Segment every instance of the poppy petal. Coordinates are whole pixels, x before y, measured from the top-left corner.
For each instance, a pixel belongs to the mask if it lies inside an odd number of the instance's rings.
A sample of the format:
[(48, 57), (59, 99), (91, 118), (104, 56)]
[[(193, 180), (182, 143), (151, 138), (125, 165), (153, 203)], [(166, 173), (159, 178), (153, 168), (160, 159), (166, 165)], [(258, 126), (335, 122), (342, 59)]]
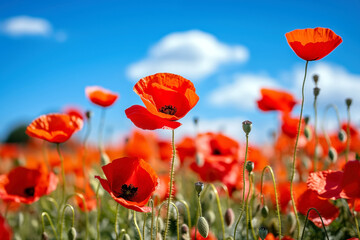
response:
[(307, 181), (308, 189), (315, 191), (320, 197), (334, 200), (340, 198), (340, 194), (342, 189), (341, 187), (341, 183), (343, 176), (343, 172), (341, 171), (337, 171), (327, 170), (329, 171), (316, 172), (310, 173), (310, 175)]
[(181, 123), (174, 121), (167, 120), (152, 114), (144, 107), (139, 105), (134, 105), (129, 108), (125, 110), (125, 113), (128, 118), (134, 123), (134, 125), (142, 129), (148, 130), (163, 129), (168, 129), (173, 130), (181, 126)]
[(344, 172), (344, 176), (342, 180), (342, 193), (339, 195), (343, 198), (348, 198), (346, 199), (353, 198), (360, 198), (360, 180), (359, 182), (360, 176), (360, 161), (356, 160), (352, 161), (350, 161), (345, 165)]

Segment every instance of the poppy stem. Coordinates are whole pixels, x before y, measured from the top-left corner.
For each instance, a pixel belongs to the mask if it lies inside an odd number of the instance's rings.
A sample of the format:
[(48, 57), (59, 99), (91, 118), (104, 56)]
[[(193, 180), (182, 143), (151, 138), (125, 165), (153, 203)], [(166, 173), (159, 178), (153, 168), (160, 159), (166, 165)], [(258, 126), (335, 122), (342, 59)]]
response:
[(120, 204), (116, 203), (115, 219), (114, 229), (115, 231), (116, 238), (117, 240), (119, 236), (118, 235), (118, 213), (119, 205)]
[(150, 232), (151, 240), (153, 240), (153, 233), (154, 217), (154, 202), (151, 198), (150, 200), (150, 204), (152, 209), (151, 216), (151, 225)]
[(253, 194), (250, 201), (249, 215), (250, 219), (250, 226), (252, 234), (254, 240), (257, 239), (256, 236), (255, 231), (252, 224), (252, 211), (253, 203), (255, 198), (255, 194), (254, 183), (253, 175), (249, 176), (251, 177), (252, 187), (253, 185), (252, 192)]
[(260, 196), (263, 196), (263, 191), (262, 193), (263, 185), (263, 180), (264, 174), (266, 170), (267, 169), (268, 169), (271, 175), (271, 176), (273, 183), (274, 190), (275, 194), (275, 198), (277, 210), (278, 219), (279, 227), (279, 240), (281, 240), (281, 220), (280, 209), (278, 199), (278, 195), (276, 185), (276, 183), (273, 170), (272, 170), (271, 166), (268, 165), (263, 169), (261, 177), (261, 189)]
[(317, 170), (318, 160), (318, 143), (319, 145), (317, 130), (317, 119), (318, 121), (317, 112), (317, 95), (314, 96), (314, 101), (313, 105), (314, 109), (314, 132), (315, 142), (314, 159), (314, 172), (318, 171)]
[(66, 204), (63, 209), (61, 218), (60, 233), (60, 239), (62, 239), (63, 228), (64, 222), (64, 217), (66, 208), (70, 208), (70, 209), (72, 212), (72, 227), (74, 227), (75, 216), (75, 212), (73, 207), (69, 204)]
[(167, 211), (165, 228), (164, 235), (164, 240), (166, 240), (167, 233), (169, 226), (170, 208), (171, 201), (172, 199), (173, 181), (174, 175), (175, 155), (176, 155), (174, 129), (172, 131), (172, 157), (170, 174), (170, 178), (169, 187), (170, 185), (169, 191), (169, 195), (167, 207)]
[(99, 126), (98, 135), (98, 142), (99, 146), (98, 147), (101, 154), (103, 151), (103, 141), (102, 143), (103, 137), (102, 139), (103, 135), (103, 131), (105, 123), (105, 117), (106, 109), (104, 108), (101, 109), (101, 114)]
[(249, 227), (248, 229), (249, 221), (251, 221), (251, 219), (249, 219), (248, 210), (248, 201), (250, 194), (251, 190), (252, 180), (251, 174), (249, 171), (249, 188), (248, 193), (246, 199), (246, 205), (245, 203), (246, 207), (246, 239), (248, 240), (248, 233)]
[(137, 211), (133, 210), (133, 218), (134, 224), (137, 230), (139, 237), (140, 240), (142, 240), (142, 238), (140, 230), (136, 220), (136, 212)]
[(61, 165), (61, 171), (63, 183), (62, 190), (62, 201), (60, 202), (64, 203), (65, 197), (66, 180), (65, 177), (64, 162), (60, 149), (60, 143), (57, 143), (56, 145), (58, 154), (60, 159)]
[(300, 239), (300, 224), (298, 215), (295, 201), (293, 191), (293, 182), (295, 174), (296, 160), (297, 147), (300, 133), (301, 129), (302, 117), (303, 113), (304, 101), (304, 92), (306, 77), (307, 73), (308, 63), (310, 61), (306, 61), (304, 79), (303, 78), (302, 89), (302, 94), (301, 107), (299, 121), (298, 126), (296, 139), (294, 149), (293, 160), (292, 167), (292, 171), (290, 183), (290, 189), (291, 199), (295, 215), (296, 219), (297, 227), (297, 239)]
[(145, 229), (147, 216), (145, 215), (148, 213), (143, 213), (143, 237), (145, 240)]
[(84, 207), (85, 221), (86, 228), (85, 235), (85, 239), (88, 239), (89, 233), (89, 224), (88, 211), (86, 202), (84, 197), (83, 194), (78, 193), (74, 194), (79, 197), (82, 201)]
[(83, 144), (83, 149), (82, 164), (82, 168), (84, 179), (84, 185), (83, 183), (84, 193), (86, 189), (87, 176), (86, 175), (86, 169), (85, 171), (86, 166), (87, 148), (86, 144), (90, 134), (91, 130), (91, 121), (89, 117), (87, 123), (87, 126), (86, 133), (84, 137)]
[(316, 211), (320, 218), (322, 223), (323, 228), (325, 232), (325, 237), (326, 235), (327, 240), (329, 240), (329, 239), (324, 223), (320, 213), (319, 212), (316, 208), (310, 208), (307, 213), (307, 215), (305, 221), (302, 235), (301, 240), (304, 238), (305, 233), (305, 229), (308, 221), (308, 217), (311, 210), (312, 210)]
[(351, 120), (350, 111), (350, 105), (347, 105), (347, 135), (346, 150), (345, 159), (347, 164), (349, 158), (350, 144), (350, 140), (351, 136), (350, 133), (350, 124)]
[(52, 221), (51, 218), (47, 212), (42, 212), (41, 216), (42, 226), (42, 230), (43, 234), (45, 232), (45, 228), (44, 217), (46, 216), (49, 222), (52, 229), (54, 235), (57, 240), (58, 238), (56, 231), (56, 230)]
[(181, 203), (185, 206), (187, 214), (188, 226), (190, 230), (191, 228), (191, 219), (190, 210), (188, 205), (186, 201), (182, 200), (179, 200), (177, 201)]
[(356, 216), (354, 213), (354, 219), (356, 227), (357, 234), (359, 239), (360, 239), (360, 233), (358, 221)]
[(96, 191), (96, 195), (97, 207), (97, 225), (96, 223), (97, 231), (97, 240), (100, 240), (100, 224), (101, 210), (100, 212), (101, 205), (100, 201), (99, 196), (100, 183), (98, 183)]
[(331, 147), (331, 142), (329, 137), (325, 129), (326, 117), (327, 111), (331, 108), (333, 108), (335, 111), (339, 127), (339, 132), (341, 129), (341, 124), (339, 112), (337, 106), (334, 104), (330, 104), (328, 105), (327, 105), (324, 111), (324, 115), (322, 121), (322, 131), (326, 141), (328, 145), (328, 147)]
[(224, 220), (222, 212), (220, 199), (218, 193), (218, 192), (215, 186), (213, 185), (215, 184), (209, 183), (210, 186), (216, 197), (217, 206), (219, 214), (219, 217), (221, 221), (222, 233), (222, 239), (225, 239), (225, 227)]
[(242, 205), (240, 214), (238, 219), (237, 220), (234, 230), (234, 240), (236, 240), (236, 234), (237, 228), (239, 224), (241, 218), (245, 208), (245, 172), (247, 159), (248, 149), (248, 133), (246, 133), (246, 141), (245, 156), (243, 168), (243, 195), (242, 200), (243, 204)]

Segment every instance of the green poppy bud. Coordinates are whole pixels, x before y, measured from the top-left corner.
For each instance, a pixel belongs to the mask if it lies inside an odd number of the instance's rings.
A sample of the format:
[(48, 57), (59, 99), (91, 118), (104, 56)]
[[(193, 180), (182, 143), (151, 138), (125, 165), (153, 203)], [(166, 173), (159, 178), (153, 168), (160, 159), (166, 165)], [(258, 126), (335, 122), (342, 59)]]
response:
[(121, 240), (131, 240), (130, 236), (126, 233), (126, 234), (123, 235)]
[(250, 161), (249, 160), (246, 164), (246, 170), (250, 173), (253, 171), (254, 167), (254, 162)]
[(304, 118), (304, 122), (306, 126), (309, 122), (310, 120), (310, 117), (309, 116), (305, 116)]
[(204, 187), (204, 183), (199, 181), (195, 183), (195, 189), (198, 194), (199, 196), (202, 191)]
[(336, 162), (338, 155), (336, 149), (332, 147), (330, 147), (328, 152), (328, 156), (332, 163), (333, 161), (333, 163)]
[(344, 101), (346, 102), (346, 105), (349, 109), (352, 103), (352, 99), (350, 98), (348, 98)]
[(45, 232), (43, 232), (41, 238), (43, 240), (48, 240), (49, 238), (48, 234)]
[(235, 216), (233, 210), (230, 208), (228, 208), (225, 213), (224, 217), (226, 225), (229, 227), (234, 223)]
[(265, 206), (267, 205), (263, 206), (261, 210), (261, 215), (262, 213), (263, 218), (267, 218), (269, 214), (269, 210), (267, 206)]
[(77, 235), (76, 229), (73, 227), (72, 226), (68, 232), (68, 239), (71, 240), (75, 240)]
[(313, 76), (313, 80), (315, 84), (316, 86), (317, 84), (319, 79), (319, 75), (315, 74)]
[(341, 142), (345, 142), (347, 138), (347, 136), (346, 132), (342, 129), (338, 132), (338, 138)]
[(265, 239), (268, 233), (268, 230), (264, 227), (260, 227), (259, 230), (259, 236), (262, 240), (266, 240)]
[(87, 119), (91, 119), (92, 115), (92, 112), (91, 111), (87, 111), (86, 110), (85, 115)]
[(312, 132), (309, 126), (307, 126), (309, 125), (305, 126), (304, 130), (304, 134), (307, 140), (310, 141), (312, 137)]
[(316, 98), (318, 96), (320, 92), (320, 88), (316, 87), (313, 89), (313, 93)]
[(209, 210), (205, 212), (204, 216), (210, 225), (211, 225), (215, 222), (216, 218), (215, 213), (211, 210)]
[(198, 230), (199, 233), (202, 237), (207, 238), (209, 233), (209, 227), (208, 223), (204, 217), (200, 217), (198, 220), (197, 224)]

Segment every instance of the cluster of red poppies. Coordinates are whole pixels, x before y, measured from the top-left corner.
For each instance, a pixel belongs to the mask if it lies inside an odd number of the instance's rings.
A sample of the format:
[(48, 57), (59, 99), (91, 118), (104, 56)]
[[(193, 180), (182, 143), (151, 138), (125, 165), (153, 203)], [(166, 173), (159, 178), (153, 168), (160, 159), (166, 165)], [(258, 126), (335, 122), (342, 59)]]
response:
[[(261, 89), (261, 98), (257, 102), (260, 111), (275, 111), (279, 113), (282, 128), (275, 134), (271, 145), (258, 146), (251, 143), (251, 121), (244, 121), (243, 126), (246, 142), (244, 146), (235, 140), (219, 132), (196, 133), (175, 143), (175, 130), (181, 126), (180, 120), (196, 105), (199, 99), (192, 82), (176, 74), (158, 73), (141, 79), (134, 85), (134, 90), (140, 97), (145, 106), (135, 105), (125, 110), (126, 115), (140, 130), (133, 130), (124, 143), (102, 145), (102, 130), (104, 126), (104, 113), (100, 122), (98, 146), (87, 142), (87, 136), (83, 142), (68, 139), (86, 125), (88, 137), (92, 113), (69, 108), (63, 113), (46, 114), (36, 119), (26, 128), (26, 134), (32, 137), (26, 144), (0, 144), (0, 199), (0, 213), (0, 239), (12, 239), (13, 232), (4, 217), (12, 220), (19, 218), (16, 212), (26, 212), (35, 219), (41, 219), (43, 228), (36, 231), (46, 240), (50, 232), (43, 222), (46, 216), (52, 227), (52, 237), (62, 240), (64, 211), (68, 208), (73, 210), (71, 199), (85, 213), (86, 223), (78, 226), (73, 222), (68, 235), (70, 239), (76, 239), (76, 232), (81, 239), (100, 239), (108, 234), (113, 238), (126, 239), (131, 236), (147, 239), (159, 239), (177, 234), (178, 239), (203, 239), (241, 239), (250, 236), (254, 239), (300, 239), (300, 224), (298, 212), (306, 218), (303, 233), (317, 238), (323, 226), (327, 237), (326, 227), (336, 229), (330, 233), (337, 237), (336, 231), (342, 230), (342, 240), (356, 234), (360, 235), (356, 215), (360, 208), (360, 161), (356, 155), (360, 150), (360, 135), (357, 128), (345, 121), (336, 132), (319, 134), (308, 119), (303, 120), (304, 87), (301, 101), (297, 100), (290, 92), (274, 89)], [(329, 29), (316, 28), (292, 31), (286, 34), (289, 45), (301, 59), (306, 60), (305, 79), (308, 62), (323, 58), (341, 43), (342, 39)], [(85, 88), (86, 95), (91, 102), (105, 109), (113, 105), (118, 98), (117, 94), (96, 86)], [(118, 231), (118, 212), (119, 204), (126, 209), (133, 210), (134, 226), (130, 225), (122, 214), (122, 231)], [(101, 222), (108, 217), (106, 213), (115, 211), (114, 236)], [(145, 130), (166, 129), (172, 131), (172, 141), (162, 140), (152, 132)], [(41, 205), (33, 205), (43, 196), (57, 207), (54, 214)], [(142, 234), (137, 225), (136, 212), (142, 212), (145, 217)], [(299, 116), (294, 117), (291, 110), (301, 102), (301, 111)], [(264, 181), (264, 172), (268, 169), (272, 175), (274, 182)], [(305, 231), (307, 219), (311, 221), (316, 232)], [(217, 200), (217, 210), (220, 216), (216, 218), (210, 204)], [(91, 218), (88, 213), (95, 212), (96, 227), (90, 226)], [(21, 226), (10, 225), (19, 232), (14, 234), (22, 238)], [(161, 228), (161, 220), (154, 220), (154, 214), (166, 221)], [(151, 214), (151, 227), (147, 226), (146, 217)], [(177, 221), (173, 219), (172, 208), (177, 210)], [(179, 211), (181, 202), (189, 211)], [(161, 211), (163, 204), (167, 205), (166, 216)], [(170, 226), (174, 221), (178, 225), (176, 230)], [(22, 204), (32, 204), (30, 208), (24, 208)], [(102, 188), (110, 194), (106, 195), (101, 194)], [(198, 181), (205, 182), (206, 188), (201, 183), (193, 184)], [(221, 211), (225, 205), (226, 209), (224, 216)], [(348, 110), (352, 101), (347, 100)], [(241, 213), (233, 212), (241, 207)], [(116, 212), (112, 207), (115, 199)], [(194, 119), (195, 126), (201, 123)], [(240, 220), (246, 215), (246, 222)], [(227, 198), (226, 204), (220, 201)], [(179, 221), (183, 223), (180, 230)], [(56, 220), (56, 227), (52, 224)]]

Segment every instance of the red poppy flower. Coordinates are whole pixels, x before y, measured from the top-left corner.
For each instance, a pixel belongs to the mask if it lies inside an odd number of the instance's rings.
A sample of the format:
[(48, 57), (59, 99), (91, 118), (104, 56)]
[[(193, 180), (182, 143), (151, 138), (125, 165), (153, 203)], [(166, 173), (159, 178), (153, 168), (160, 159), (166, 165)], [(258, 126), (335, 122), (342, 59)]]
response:
[[(215, 240), (217, 239), (214, 234), (213, 234), (210, 230), (208, 235), (207, 238), (202, 237), (200, 234), (197, 230), (196, 228), (197, 235), (196, 233), (196, 239), (201, 240)], [(195, 228), (194, 226), (191, 230), (191, 239), (195, 239)]]
[(87, 96), (91, 102), (102, 107), (108, 107), (112, 105), (118, 98), (118, 94), (111, 91), (98, 86), (91, 86), (85, 88), (85, 92)]
[(156, 147), (156, 135), (153, 134), (148, 132), (142, 131), (133, 131), (129, 137), (127, 138), (126, 143), (124, 148), (125, 156), (132, 157), (137, 157), (146, 161), (150, 162), (148, 161), (156, 156), (155, 151)]
[(163, 128), (166, 129), (175, 129), (181, 125), (182, 123), (174, 122), (182, 118), (195, 106), (199, 99), (198, 95), (195, 92), (195, 88), (192, 82), (178, 75), (167, 73), (158, 73), (141, 79), (134, 85), (134, 91), (138, 94), (145, 105), (145, 107), (135, 105), (125, 110), (127, 117), (138, 127), (144, 129), (151, 130)]
[(4, 218), (0, 215), (0, 239), (4, 240), (8, 240), (12, 239), (12, 231), (8, 224), (6, 222)]
[(308, 188), (316, 192), (319, 196), (324, 198), (331, 199), (346, 198), (344, 199), (360, 198), (360, 184), (359, 180), (360, 176), (360, 161), (349, 161), (345, 166), (343, 171), (331, 171), (331, 170), (313, 173), (311, 173), (309, 177), (307, 182)]
[(342, 41), (341, 37), (337, 35), (330, 29), (318, 27), (313, 29), (309, 28), (305, 29), (299, 29), (286, 33), (285, 35), (290, 46), (295, 53), (301, 58), (305, 60), (310, 61), (318, 60), (324, 57), (334, 50)]
[(286, 112), (291, 112), (293, 108), (297, 103), (292, 94), (289, 93), (284, 91), (276, 90), (272, 89), (262, 88), (261, 90), (261, 94), (262, 98), (259, 100), (257, 102), (259, 109), (263, 111), (272, 111), (276, 110)]
[[(333, 220), (334, 220), (338, 217), (339, 213), (339, 209), (334, 206), (329, 200), (325, 199), (319, 197), (316, 192), (309, 189), (308, 189), (299, 197), (297, 201), (298, 211), (302, 214), (306, 216), (307, 212), (310, 208), (316, 208), (319, 212), (324, 222), (324, 225), (327, 226), (331, 224)], [(319, 216), (315, 211), (311, 211), (309, 214), (309, 220), (311, 220), (317, 227), (321, 228), (322, 226), (321, 220)]]
[[(282, 124), (281, 128), (284, 134), (285, 134), (291, 138), (295, 138), (297, 136), (298, 130), (299, 118), (294, 118), (289, 115), (291, 114), (283, 114), (282, 117)], [(302, 126), (304, 122), (302, 120)]]
[(30, 204), (38, 200), (41, 196), (46, 195), (50, 193), (55, 190), (58, 182), (58, 179), (55, 174), (51, 172), (49, 173), (42, 169), (30, 169), (23, 167), (17, 167), (5, 175), (0, 175), (0, 198), (4, 200), (11, 201), (19, 203), (23, 203)]
[(77, 131), (81, 129), (83, 125), (83, 121), (79, 118), (74, 115), (62, 114), (49, 114), (47, 115), (43, 115), (36, 119), (27, 127), (26, 132), (28, 135), (34, 137), (46, 140), (47, 141), (55, 143), (61, 143), (66, 141)]
[(185, 137), (178, 143), (176, 147), (177, 153), (182, 164), (185, 160), (189, 160), (190, 161), (195, 159), (196, 153), (195, 141), (193, 138), (189, 137)]
[(126, 208), (142, 212), (150, 212), (152, 208), (145, 206), (158, 184), (159, 180), (155, 172), (148, 163), (141, 159), (129, 157), (125, 157), (123, 158), (115, 159), (110, 163), (102, 167), (104, 173), (107, 179), (103, 179), (98, 176), (95, 176), (100, 182), (103, 187), (111, 196), (114, 200)]
[(84, 120), (84, 113), (80, 108), (73, 106), (68, 106), (64, 108), (63, 112), (66, 114), (70, 115), (70, 116), (74, 115), (79, 118), (83, 120)]

